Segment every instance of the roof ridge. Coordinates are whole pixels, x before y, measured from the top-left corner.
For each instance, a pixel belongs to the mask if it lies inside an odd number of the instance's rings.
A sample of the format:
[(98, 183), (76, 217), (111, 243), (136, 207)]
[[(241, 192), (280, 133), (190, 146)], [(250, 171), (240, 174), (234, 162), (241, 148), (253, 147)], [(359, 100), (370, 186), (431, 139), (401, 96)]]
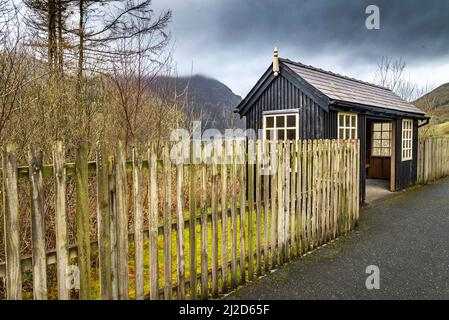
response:
[(289, 63), (297, 66), (306, 68), (312, 70), (327, 74), (341, 78), (348, 80), (353, 81), (371, 86), (392, 92), (392, 90), (388, 88), (368, 82), (346, 76), (326, 70), (309, 65), (306, 65), (302, 63), (290, 60), (290, 59), (283, 58), (279, 58), (280, 61), (283, 62)]

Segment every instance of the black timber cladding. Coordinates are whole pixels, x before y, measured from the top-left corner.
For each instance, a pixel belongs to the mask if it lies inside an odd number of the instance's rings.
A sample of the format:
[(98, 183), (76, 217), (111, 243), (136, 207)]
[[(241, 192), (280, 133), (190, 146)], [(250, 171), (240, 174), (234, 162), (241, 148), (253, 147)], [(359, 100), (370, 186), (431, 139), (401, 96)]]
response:
[(395, 188), (399, 190), (405, 187), (416, 183), (417, 179), (417, 172), (418, 150), (418, 121), (416, 120), (413, 121), (412, 146), (412, 160), (402, 161), (402, 119), (396, 119), (396, 142), (395, 165)]
[(330, 119), (329, 114), (306, 93), (295, 85), (286, 77), (282, 74), (276, 77), (266, 86), (262, 86), (259, 90), (263, 90), (257, 96), (257, 98), (251, 103), (251, 107), (246, 109), (246, 125), (247, 129), (252, 129), (257, 131), (263, 127), (263, 115), (264, 111), (270, 111), (294, 109), (299, 109), (299, 124), (300, 132), (299, 134), (301, 139), (311, 139), (330, 138), (331, 136), (329, 129), (331, 127), (329, 123)]

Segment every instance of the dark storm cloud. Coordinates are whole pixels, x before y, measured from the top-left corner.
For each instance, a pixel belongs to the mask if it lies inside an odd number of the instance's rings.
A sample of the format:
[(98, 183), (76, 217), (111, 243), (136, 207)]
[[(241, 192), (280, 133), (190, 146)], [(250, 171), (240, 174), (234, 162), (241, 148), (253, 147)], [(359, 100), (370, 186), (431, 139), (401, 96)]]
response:
[[(405, 59), (409, 70), (416, 69), (411, 78), (426, 83), (448, 81), (449, 67), (449, 0), (431, 0), (425, 1), (407, 0), (256, 0), (153, 0), (157, 9), (173, 8), (173, 20), (170, 27), (174, 43), (174, 54), (180, 73), (189, 73), (193, 64), (193, 73), (201, 73), (212, 76), (230, 85), (232, 89), (241, 94), (246, 93), (270, 63), (273, 47), (278, 45), (281, 56), (370, 81), (373, 77), (377, 62), (383, 55), (395, 58), (401, 57)], [(373, 4), (380, 8), (380, 30), (369, 30), (365, 28), (366, 7)], [(438, 71), (438, 80), (434, 73), (432, 68)]]
[[(276, 41), (283, 47), (299, 48), (308, 53), (319, 53), (322, 49), (328, 53), (334, 50), (344, 50), (351, 56), (365, 56), (368, 60), (382, 52), (388, 55), (399, 55), (414, 59), (423, 59), (447, 54), (449, 50), (449, 0), (421, 1), (392, 1), (330, 0), (275, 1), (263, 0), (245, 1), (231, 0), (220, 3), (215, 27), (216, 45), (231, 43), (246, 47), (257, 46), (261, 43)], [(380, 10), (381, 26), (380, 30), (369, 30), (365, 28), (366, 7), (371, 4), (377, 4)]]

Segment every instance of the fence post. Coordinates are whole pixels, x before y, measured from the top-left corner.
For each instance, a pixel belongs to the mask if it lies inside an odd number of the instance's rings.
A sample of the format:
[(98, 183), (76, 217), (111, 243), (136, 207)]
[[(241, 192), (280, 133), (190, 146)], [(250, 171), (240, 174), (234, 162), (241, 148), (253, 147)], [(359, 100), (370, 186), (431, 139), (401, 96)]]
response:
[(105, 145), (98, 141), (96, 151), (96, 159), (97, 163), (96, 167), (97, 185), (97, 215), (99, 250), (100, 272), (100, 288), (101, 298), (104, 300), (109, 300), (113, 298), (112, 291), (111, 257), (111, 228), (109, 191), (108, 168), (108, 158)]
[(6, 290), (8, 300), (22, 300), (22, 281), (20, 255), (20, 247), (18, 195), (17, 178), (16, 147), (12, 144), (8, 144), (3, 150), (2, 164), (3, 172), (3, 207), (4, 221), (6, 265)]
[(176, 200), (177, 222), (177, 262), (178, 284), (178, 299), (185, 300), (185, 259), (184, 236), (184, 216), (183, 209), (184, 211), (183, 196), (183, 181), (184, 177), (183, 164), (183, 151), (180, 145), (177, 150), (176, 178)]
[(116, 183), (116, 206), (117, 222), (116, 226), (117, 232), (117, 263), (118, 295), (118, 299), (123, 300), (128, 300), (129, 296), (128, 277), (128, 219), (127, 192), (127, 187), (125, 156), (125, 147), (123, 141), (119, 141), (116, 148), (115, 163)]
[(290, 236), (289, 238), (290, 216), (290, 182), (291, 184), (290, 175), (291, 164), (290, 157), (290, 141), (286, 140), (284, 144), (284, 170), (283, 189), (284, 203), (283, 214), (284, 218), (283, 225), (283, 231), (284, 237), (283, 235), (284, 255), (284, 262), (288, 261), (289, 257), (290, 247), (289, 249), (289, 244)]
[(255, 192), (256, 200), (256, 275), (259, 276), (261, 275), (261, 217), (262, 213), (261, 200), (261, 160), (262, 162), (261, 155), (261, 147), (260, 140), (256, 140), (256, 168), (255, 172), (256, 178)]
[(190, 289), (191, 299), (195, 300), (197, 297), (197, 268), (196, 245), (196, 190), (195, 186), (197, 182), (196, 175), (196, 141), (192, 140), (190, 144), (190, 152), (189, 191), (189, 211), (190, 209), (189, 218), (189, 241), (190, 263)]
[(278, 223), (277, 228), (277, 232), (278, 240), (277, 238), (278, 248), (278, 264), (281, 265), (284, 263), (284, 255), (285, 251), (284, 242), (284, 207), (285, 203), (284, 194), (285, 167), (284, 158), (285, 157), (284, 150), (284, 143), (280, 141), (278, 143), (278, 169), (277, 182), (278, 200), (277, 221)]
[(291, 169), (290, 173), (291, 179), (290, 204), (291, 202), (290, 209), (290, 253), (289, 258), (293, 258), (297, 253), (297, 248), (296, 225), (296, 215), (297, 211), (296, 209), (297, 205), (296, 201), (297, 183), (297, 151), (296, 149), (297, 145), (297, 141), (290, 141), (290, 149), (291, 159), (290, 163)]
[(248, 139), (247, 152), (248, 153), (247, 160), (247, 168), (248, 176), (246, 180), (247, 187), (248, 203), (248, 221), (247, 225), (248, 235), (247, 237), (248, 241), (248, 278), (251, 282), (254, 278), (254, 232), (253, 227), (254, 217), (254, 162), (255, 148), (254, 139)]
[(82, 300), (89, 300), (91, 297), (91, 275), (90, 242), (90, 216), (88, 198), (88, 174), (87, 145), (85, 142), (81, 142), (77, 149), (75, 169), (76, 189), (76, 211), (77, 231), (78, 253), (78, 265), (80, 273), (80, 294), (79, 298)]
[(207, 209), (207, 182), (206, 149), (206, 145), (201, 145), (201, 188), (200, 193), (201, 197), (201, 201), (200, 205), (201, 209), (201, 298), (205, 301), (208, 297), (208, 253), (207, 249), (208, 245), (208, 232)]
[(222, 293), (226, 293), (228, 285), (228, 217), (227, 194), (227, 179), (228, 159), (227, 155), (228, 149), (227, 140), (223, 140), (222, 144), (221, 167), (221, 207), (222, 229), (222, 247), (221, 251), (222, 267)]
[(231, 157), (232, 155), (231, 172), (230, 180), (231, 190), (231, 287), (236, 289), (237, 283), (237, 203), (237, 193), (236, 189), (237, 181), (237, 159), (236, 155), (237, 149), (236, 142), (234, 139), (232, 142)]
[(163, 213), (164, 217), (164, 299), (169, 300), (172, 298), (172, 232), (171, 227), (172, 223), (171, 214), (171, 198), (172, 194), (171, 185), (172, 180), (171, 177), (171, 166), (169, 154), (169, 147), (166, 143), (163, 148), (163, 161), (164, 183), (164, 209)]
[(242, 284), (246, 282), (246, 261), (245, 238), (245, 231), (246, 221), (245, 217), (246, 213), (246, 179), (245, 174), (246, 168), (245, 153), (246, 149), (244, 141), (240, 141), (238, 150), (240, 166), (239, 184), (240, 186), (240, 268), (241, 282)]
[(268, 156), (266, 156), (265, 161), (263, 165), (264, 169), (263, 182), (263, 194), (264, 216), (264, 245), (263, 249), (264, 261), (264, 271), (268, 273), (269, 267), (269, 214), (270, 210), (269, 185), (270, 180), (269, 169), (270, 166), (269, 161), (270, 155), (269, 155), (270, 151), (269, 149), (270, 145), (267, 139), (264, 143), (264, 151)]
[(57, 276), (58, 298), (60, 300), (69, 300), (70, 298), (68, 289), (66, 285), (67, 268), (69, 263), (68, 252), (67, 223), (66, 192), (66, 180), (65, 157), (65, 150), (62, 142), (58, 141), (53, 147), (53, 160), (55, 184), (55, 203), (56, 251), (58, 260), (57, 263)]
[(212, 262), (212, 289), (211, 291), (213, 299), (218, 296), (218, 193), (218, 183), (217, 160), (217, 141), (213, 140), (211, 144), (212, 146), (211, 162), (212, 166), (212, 173), (211, 180), (212, 178), (211, 203), (211, 212), (212, 228), (211, 232), (212, 242), (211, 254)]
[(155, 300), (159, 298), (159, 280), (158, 273), (159, 275), (158, 250), (158, 207), (157, 162), (157, 156), (154, 149), (154, 145), (150, 144), (148, 151), (149, 175), (149, 186), (148, 190), (149, 206), (149, 218), (148, 216), (149, 224), (149, 252), (150, 274), (150, 299)]
[(108, 179), (109, 201), (110, 223), (110, 236), (111, 276), (112, 300), (118, 300), (118, 267), (117, 263), (118, 259), (117, 252), (117, 208), (116, 177), (115, 161), (114, 156), (110, 155), (108, 158)]
[(132, 160), (133, 166), (133, 195), (134, 227), (134, 246), (135, 278), (135, 296), (136, 300), (144, 300), (144, 238), (143, 231), (144, 223), (143, 214), (142, 183), (142, 159), (139, 151), (136, 146), (133, 149), (133, 156)]
[(46, 262), (45, 226), (45, 216), (43, 202), (43, 180), (42, 175), (43, 157), (42, 152), (36, 150), (33, 148), (30, 149), (28, 154), (29, 174), (31, 189), (31, 205), (32, 239), (32, 253), (33, 275), (33, 296), (35, 300), (47, 300), (47, 285)]
[(302, 218), (302, 198), (303, 200), (302, 194), (303, 190), (302, 189), (302, 179), (303, 181), (302, 172), (302, 140), (296, 140), (296, 166), (297, 170), (296, 175), (297, 176), (296, 181), (296, 221), (297, 219), (296, 228), (296, 232), (297, 236), (296, 243), (296, 255), (300, 256), (302, 255), (303, 237), (303, 229), (304, 221)]
[(274, 268), (276, 266), (277, 258), (277, 198), (277, 189), (279, 169), (279, 161), (277, 161), (278, 155), (279, 154), (278, 145), (275, 141), (270, 141), (270, 159), (271, 181), (271, 187), (270, 191), (271, 205), (271, 246), (270, 250), (271, 254), (271, 268)]

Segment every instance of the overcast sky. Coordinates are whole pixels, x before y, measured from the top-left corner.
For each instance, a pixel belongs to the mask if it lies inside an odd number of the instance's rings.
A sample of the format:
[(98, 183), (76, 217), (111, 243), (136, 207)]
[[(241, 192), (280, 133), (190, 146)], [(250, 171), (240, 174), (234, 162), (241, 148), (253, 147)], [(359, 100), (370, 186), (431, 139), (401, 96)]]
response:
[[(171, 8), (174, 14), (170, 27), (175, 60), (179, 75), (201, 74), (215, 78), (225, 83), (236, 93), (243, 96), (249, 91), (271, 62), (274, 46), (279, 47), (279, 56), (368, 81), (373, 81), (377, 61), (383, 56), (394, 58), (402, 57), (407, 62), (407, 77), (421, 86), (433, 87), (449, 81), (449, 0), (397, 0), (393, 1), (359, 0), (152, 0), (156, 10)], [(366, 15), (365, 10), (369, 4), (376, 4), (380, 10), (380, 30), (368, 30), (365, 26)]]

